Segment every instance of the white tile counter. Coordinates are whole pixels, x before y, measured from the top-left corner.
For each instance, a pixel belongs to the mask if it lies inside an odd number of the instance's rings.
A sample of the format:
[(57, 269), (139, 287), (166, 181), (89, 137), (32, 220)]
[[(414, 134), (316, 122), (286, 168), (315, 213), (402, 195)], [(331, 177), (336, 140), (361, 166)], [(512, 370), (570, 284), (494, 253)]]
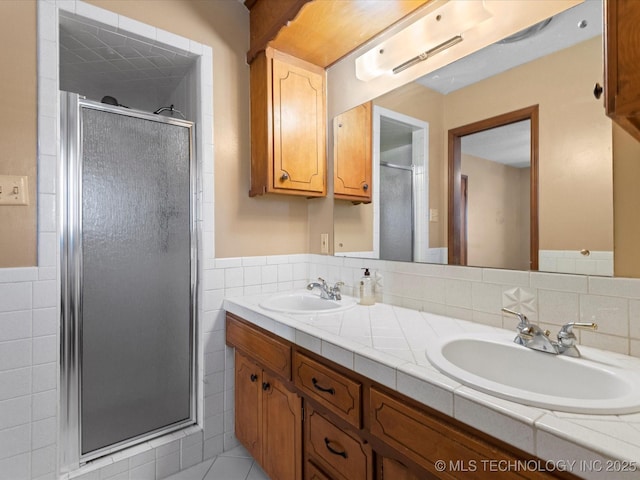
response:
[[(460, 333), (489, 332), (499, 329), (475, 323), (384, 304), (367, 307), (358, 305), (349, 310), (332, 314), (294, 315), (277, 313), (262, 309), (259, 304), (267, 295), (225, 298), (223, 308), (289, 341), (431, 407), (492, 436), (548, 461), (531, 467), (535, 469), (564, 469), (586, 479), (640, 479), (640, 413), (621, 415), (591, 415), (560, 412), (527, 406), (492, 396), (462, 385), (437, 371), (429, 362), (425, 354), (426, 338)], [(633, 368), (640, 371), (640, 359), (614, 353), (609, 354)], [(501, 465), (487, 466), (500, 471)]]

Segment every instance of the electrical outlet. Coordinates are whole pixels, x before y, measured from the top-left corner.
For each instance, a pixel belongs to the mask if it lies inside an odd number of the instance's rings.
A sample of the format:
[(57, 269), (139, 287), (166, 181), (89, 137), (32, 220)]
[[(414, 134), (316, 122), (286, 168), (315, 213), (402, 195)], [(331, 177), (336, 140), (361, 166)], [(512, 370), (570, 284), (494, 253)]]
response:
[(321, 247), (321, 253), (324, 254), (328, 254), (329, 252), (329, 235), (328, 233), (324, 233), (320, 235)]
[(28, 176), (0, 175), (0, 205), (28, 205)]
[(437, 209), (429, 209), (429, 220), (434, 223), (439, 221), (439, 210)]

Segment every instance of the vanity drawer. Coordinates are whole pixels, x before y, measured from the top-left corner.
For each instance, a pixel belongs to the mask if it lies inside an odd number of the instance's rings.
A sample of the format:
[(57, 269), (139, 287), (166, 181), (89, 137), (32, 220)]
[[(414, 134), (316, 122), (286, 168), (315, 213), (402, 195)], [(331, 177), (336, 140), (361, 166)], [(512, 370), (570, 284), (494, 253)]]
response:
[(293, 360), (293, 371), (294, 383), (303, 393), (347, 422), (357, 428), (361, 427), (361, 384), (314, 360), (296, 351)]
[(287, 380), (291, 380), (291, 346), (287, 343), (271, 336), (240, 320), (232, 314), (227, 313), (226, 318), (226, 340), (227, 344), (240, 350), (253, 359), (262, 366), (281, 376)]
[(336, 426), (310, 407), (306, 407), (305, 432), (305, 450), (307, 454), (307, 466), (311, 461), (330, 475), (334, 479), (355, 480), (371, 480), (373, 476), (372, 448), (364, 441)]
[(304, 476), (305, 480), (332, 480), (325, 475), (322, 471), (315, 466), (316, 465), (309, 461), (305, 465), (305, 474)]
[[(481, 438), (456, 426), (420, 410), (412, 408), (399, 400), (373, 387), (370, 391), (370, 430), (372, 434), (434, 475), (438, 478), (454, 480), (459, 473), (455, 471), (441, 471), (434, 465), (438, 460), (459, 465), (475, 466), (475, 471), (465, 471), (464, 479), (486, 479), (488, 472), (483, 467), (487, 460), (513, 462), (519, 459), (509, 452), (487, 442)], [(523, 471), (499, 471), (500, 478), (507, 479), (538, 478), (549, 478), (553, 477), (539, 472)]]

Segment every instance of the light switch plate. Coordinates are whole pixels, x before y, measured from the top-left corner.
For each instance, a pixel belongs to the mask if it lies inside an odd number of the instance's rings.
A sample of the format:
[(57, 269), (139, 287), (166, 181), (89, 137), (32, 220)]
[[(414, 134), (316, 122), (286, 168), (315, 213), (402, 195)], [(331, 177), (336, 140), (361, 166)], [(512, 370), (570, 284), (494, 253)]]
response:
[(26, 176), (0, 175), (0, 205), (9, 205), (13, 206), (28, 205), (29, 203), (28, 186), (28, 177)]
[(437, 209), (429, 209), (429, 220), (434, 223), (439, 221), (439, 210)]
[(328, 247), (329, 239), (329, 235), (328, 233), (324, 233), (320, 235), (321, 239), (321, 254), (328, 254), (329, 252), (329, 245)]

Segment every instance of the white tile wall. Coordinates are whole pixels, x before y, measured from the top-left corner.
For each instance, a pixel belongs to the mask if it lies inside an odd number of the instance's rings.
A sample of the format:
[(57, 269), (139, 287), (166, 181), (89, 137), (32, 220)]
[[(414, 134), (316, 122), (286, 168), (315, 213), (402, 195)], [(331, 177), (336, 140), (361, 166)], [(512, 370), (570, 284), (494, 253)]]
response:
[(613, 276), (613, 268), (614, 264), (613, 251), (591, 251), (589, 255), (585, 256), (578, 251), (564, 250), (539, 250), (539, 268), (541, 271), (561, 273), (570, 273), (590, 275)]

